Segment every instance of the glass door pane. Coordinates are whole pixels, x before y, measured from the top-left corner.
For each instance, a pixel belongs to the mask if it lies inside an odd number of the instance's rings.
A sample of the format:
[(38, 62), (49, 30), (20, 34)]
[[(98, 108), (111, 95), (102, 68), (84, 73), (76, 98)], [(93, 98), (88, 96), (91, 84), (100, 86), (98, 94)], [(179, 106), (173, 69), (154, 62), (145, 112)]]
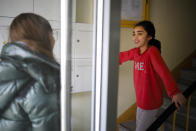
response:
[(91, 109), (92, 103), (91, 99), (92, 91), (92, 70), (93, 64), (92, 66), (93, 50), (93, 18), (94, 0), (73, 0), (72, 3), (72, 41), (71, 46), (72, 50), (71, 57), (72, 64), (71, 69), (72, 70), (71, 74), (72, 78), (71, 83), (72, 81), (71, 106), (71, 112), (72, 130), (75, 131), (90, 131), (91, 127)]
[[(71, 105), (71, 127), (73, 131), (99, 131), (99, 129), (104, 131), (111, 130), (115, 129), (116, 114), (117, 92), (118, 70), (118, 56), (119, 48), (120, 26), (120, 1), (112, 2), (113, 4), (110, 3), (111, 1), (96, 0), (72, 0), (72, 16), (71, 23), (68, 24), (67, 30), (71, 30), (71, 46), (67, 46), (67, 54), (68, 61), (70, 57), (71, 64)], [(101, 1), (102, 1), (102, 8), (98, 10), (97, 5)], [(93, 14), (97, 15), (101, 14), (100, 19), (96, 18), (95, 21)], [(69, 91), (69, 87), (65, 87), (68, 89), (64, 92), (68, 95)], [(96, 35), (101, 32), (101, 37)], [(110, 20), (111, 17), (116, 22)], [(64, 78), (68, 81), (70, 80), (69, 78)], [(96, 8), (96, 12), (94, 12), (94, 8)], [(96, 68), (100, 66), (100, 70)], [(99, 76), (96, 74), (102, 74)], [(101, 78), (98, 80), (95, 78)], [(99, 112), (98, 115), (95, 113)]]

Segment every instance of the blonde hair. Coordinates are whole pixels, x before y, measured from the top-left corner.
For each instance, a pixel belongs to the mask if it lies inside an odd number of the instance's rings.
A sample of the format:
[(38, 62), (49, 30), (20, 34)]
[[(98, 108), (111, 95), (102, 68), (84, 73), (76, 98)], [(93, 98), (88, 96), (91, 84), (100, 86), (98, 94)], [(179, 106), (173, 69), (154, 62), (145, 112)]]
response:
[(12, 22), (10, 26), (9, 33), (9, 41), (12, 42), (22, 41), (26, 43), (30, 49), (36, 52), (40, 52), (45, 54), (50, 57), (54, 59), (53, 50), (53, 46), (51, 42), (49, 37), (49, 33), (52, 33), (52, 29), (48, 21), (44, 18), (36, 14), (30, 13), (23, 13), (19, 15), (12, 21)]

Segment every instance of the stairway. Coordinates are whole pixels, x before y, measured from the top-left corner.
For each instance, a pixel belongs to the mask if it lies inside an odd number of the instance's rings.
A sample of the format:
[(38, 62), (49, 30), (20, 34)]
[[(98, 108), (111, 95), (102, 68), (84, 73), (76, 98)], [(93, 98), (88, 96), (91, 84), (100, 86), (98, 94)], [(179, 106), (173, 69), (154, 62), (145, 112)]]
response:
[[(177, 81), (179, 88), (182, 92), (194, 81), (196, 80), (196, 57), (193, 57), (192, 60), (192, 68), (182, 69), (180, 73), (180, 77)], [(186, 116), (187, 110), (187, 105), (184, 105), (176, 114), (176, 118), (175, 131), (185, 131), (186, 129), (186, 122), (187, 114)], [(196, 131), (196, 90), (192, 95), (191, 100), (191, 104), (189, 122), (189, 130), (187, 131)], [(122, 123), (119, 124), (119, 131), (135, 131), (136, 124), (135, 120), (131, 120), (133, 121), (129, 121)], [(164, 131), (172, 131), (173, 125), (173, 115), (171, 115), (165, 122), (163, 128)], [(166, 94), (164, 97), (164, 103), (161, 108), (157, 116), (157, 117), (171, 104), (171, 100)]]

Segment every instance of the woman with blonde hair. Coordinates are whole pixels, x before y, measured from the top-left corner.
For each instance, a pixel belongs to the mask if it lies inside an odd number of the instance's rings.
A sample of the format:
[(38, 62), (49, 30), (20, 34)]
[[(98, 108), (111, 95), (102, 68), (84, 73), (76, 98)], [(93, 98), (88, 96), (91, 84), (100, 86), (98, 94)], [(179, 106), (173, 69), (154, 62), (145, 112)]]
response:
[(60, 77), (59, 64), (55, 60), (53, 54), (54, 39), (52, 33), (52, 29), (48, 21), (42, 17), (38, 15), (31, 13), (24, 13), (17, 16), (12, 22), (10, 26), (9, 33), (9, 42), (3, 48), (1, 52), (0, 63), (0, 130), (3, 131), (60, 131), (60, 107), (59, 103), (60, 101), (59, 97), (60, 85)]

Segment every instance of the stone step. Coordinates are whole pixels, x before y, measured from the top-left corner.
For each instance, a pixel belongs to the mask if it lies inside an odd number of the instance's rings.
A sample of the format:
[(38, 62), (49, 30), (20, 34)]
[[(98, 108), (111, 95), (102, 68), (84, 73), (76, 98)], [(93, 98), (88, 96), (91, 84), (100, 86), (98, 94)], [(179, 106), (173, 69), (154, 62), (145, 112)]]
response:
[[(182, 111), (177, 111), (176, 116), (176, 124), (178, 127), (183, 128), (185, 129), (186, 125), (186, 118), (187, 120), (186, 112), (182, 113)], [(190, 130), (191, 129), (196, 129), (196, 124), (195, 123), (196, 121), (195, 116), (195, 112), (196, 114), (195, 110), (193, 111), (192, 109), (190, 112), (189, 123)], [(168, 123), (172, 123), (173, 121), (173, 115), (171, 115), (167, 120)]]
[(191, 99), (191, 106), (195, 108), (196, 108), (196, 97), (194, 96), (192, 96)]
[[(182, 117), (187, 117), (187, 104), (183, 106), (177, 111), (177, 116), (178, 114), (184, 116)], [(190, 109), (190, 119), (196, 120), (196, 107), (191, 106)]]
[[(184, 92), (192, 83), (192, 82), (188, 80), (181, 79), (177, 81), (179, 88), (181, 91), (182, 92)], [(192, 107), (196, 107), (196, 89), (191, 95), (191, 105)]]
[[(135, 131), (136, 125), (136, 124), (135, 120), (131, 120), (133, 121), (130, 121), (119, 124), (119, 131)], [(170, 121), (166, 121), (164, 124), (163, 129), (163, 131), (172, 131), (173, 127), (172, 128), (172, 123)], [(178, 131), (183, 131), (186, 129), (184, 128), (183, 128), (178, 125), (174, 126), (176, 127), (175, 130)], [(161, 129), (156, 130), (158, 131)]]
[(195, 67), (196, 67), (196, 57), (193, 57), (192, 60), (192, 66)]
[(180, 72), (180, 78), (187, 80), (193, 81), (192, 82), (196, 80), (196, 68), (190, 68), (188, 69), (182, 69)]
[[(177, 81), (178, 86), (181, 92), (184, 92), (187, 88), (188, 90), (189, 86), (193, 83), (190, 81), (188, 81), (186, 80), (181, 79)], [(192, 96), (195, 96), (196, 98), (196, 92), (195, 90), (192, 94)]]
[[(162, 112), (168, 108), (172, 103), (172, 100), (169, 98), (164, 97), (164, 102), (160, 109), (159, 113), (158, 114), (162, 113)], [(196, 103), (196, 97), (191, 97), (191, 100), (190, 107), (191, 105), (190, 109), (191, 107), (191, 112), (190, 112), (192, 116), (194, 116), (196, 120), (196, 105), (195, 107)], [(179, 112), (184, 113), (186, 113), (187, 109), (188, 100), (187, 103), (180, 108)]]
[(184, 85), (189, 86), (193, 83), (193, 81), (186, 79), (181, 78), (177, 80), (177, 83)]
[(172, 104), (172, 100), (168, 97), (164, 97), (163, 100), (163, 105), (160, 107), (165, 110), (166, 109)]
[[(164, 96), (162, 108), (166, 109), (171, 103), (172, 105), (172, 100), (167, 94), (166, 92), (164, 95)], [(191, 105), (192, 107), (196, 107), (196, 92), (195, 90), (191, 96)], [(184, 87), (186, 88), (179, 87), (182, 93), (183, 92), (184, 92), (187, 87), (185, 85)], [(188, 102), (188, 99), (187, 100)]]
[[(171, 123), (165, 122), (163, 125), (163, 131), (173, 131), (173, 124)], [(180, 128), (177, 124), (175, 127), (175, 131), (185, 131), (185, 129), (181, 127)]]
[(119, 124), (119, 131), (135, 131), (136, 127), (136, 120), (133, 120), (129, 121), (122, 123)]
[[(186, 106), (183, 106), (178, 112), (177, 110), (176, 121), (176, 131), (184, 131), (186, 126), (186, 118), (187, 118), (186, 114), (186, 110), (187, 110)], [(120, 124), (119, 127), (119, 131), (134, 131), (136, 126), (135, 120), (130, 121), (126, 122)], [(196, 124), (195, 126), (196, 118), (196, 108), (192, 107), (191, 106), (190, 113), (189, 124), (190, 129), (196, 129)], [(170, 131), (168, 130), (172, 129), (172, 125), (171, 127), (173, 120), (173, 113), (166, 121), (167, 125), (164, 125), (164, 130), (166, 131)], [(161, 107), (157, 116), (158, 118), (160, 114), (171, 104), (167, 104), (172, 102), (171, 101), (167, 99), (164, 98), (164, 103), (162, 107)], [(193, 130), (188, 130), (191, 131)]]
[[(185, 105), (183, 107), (182, 106), (178, 112), (177, 110), (176, 124), (180, 129), (186, 126), (187, 109), (187, 104)], [(194, 99), (193, 101), (191, 101), (190, 114), (190, 121), (189, 119), (190, 124), (190, 128), (196, 129), (196, 125), (194, 124), (196, 120), (196, 106), (192, 106), (192, 102), (194, 102), (195, 103)], [(164, 103), (160, 109), (157, 115), (157, 118), (166, 110), (168, 106), (172, 103), (170, 99), (166, 98), (164, 98)], [(172, 123), (173, 121), (173, 113), (167, 120), (167, 122)]]
[[(136, 127), (136, 120), (132, 120), (130, 121), (129, 121), (119, 124), (119, 131), (135, 131)], [(160, 129), (156, 130), (159, 131), (160, 131)]]

